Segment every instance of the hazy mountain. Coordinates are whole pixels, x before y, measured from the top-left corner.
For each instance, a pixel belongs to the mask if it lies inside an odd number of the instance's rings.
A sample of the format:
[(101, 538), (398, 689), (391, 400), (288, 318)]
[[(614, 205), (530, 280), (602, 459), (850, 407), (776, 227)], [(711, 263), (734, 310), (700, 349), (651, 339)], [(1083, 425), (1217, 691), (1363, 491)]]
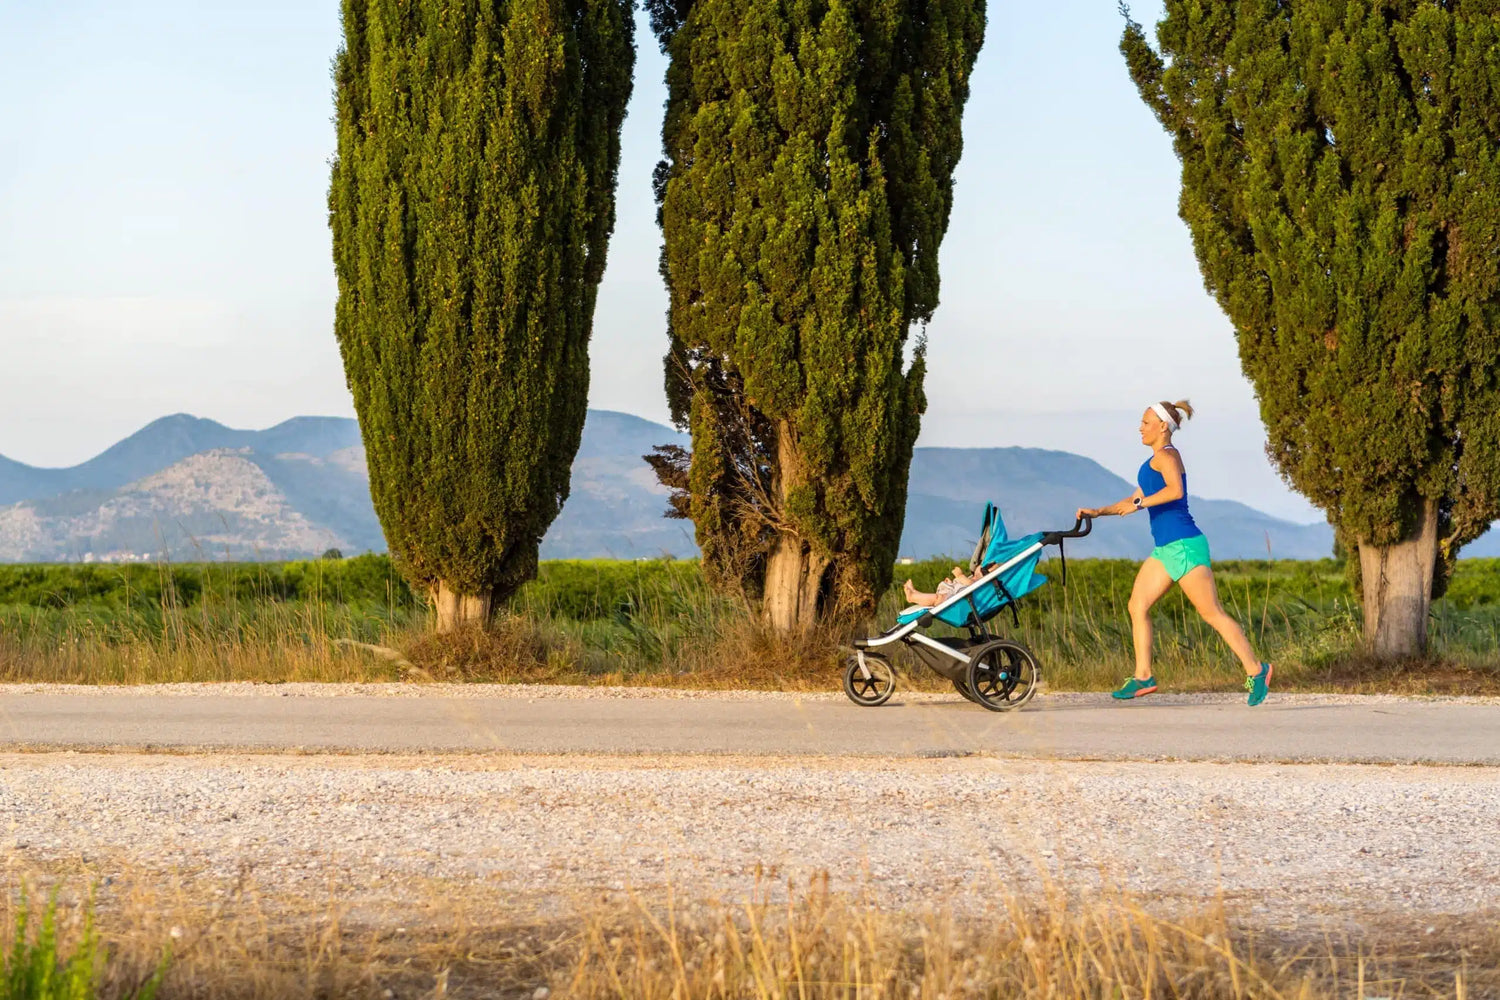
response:
[[(178, 414), (158, 420), (81, 465), (66, 469), (38, 469), (0, 457), (0, 561), (154, 558), (282, 558), (317, 554), (332, 546), (349, 553), (384, 549), (383, 539), (369, 499), (364, 457), (356, 422), (341, 418), (301, 417), (262, 431), (234, 430), (212, 421)], [(914, 456), (902, 556), (968, 553), (986, 500), (999, 502), (1012, 534), (1071, 525), (1077, 506), (1105, 504), (1128, 494), (1132, 487), (1096, 462), (1068, 452), (1019, 448), (921, 448)], [(543, 558), (690, 556), (695, 553), (690, 523), (665, 519), (666, 493), (640, 458), (656, 444), (685, 443), (684, 436), (667, 427), (618, 412), (590, 411), (573, 473), (571, 496), (542, 546)], [(1326, 524), (1296, 525), (1232, 501), (1193, 499), (1194, 514), (1209, 535), (1216, 558), (1264, 558), (1268, 549), (1276, 557), (1313, 558), (1331, 553), (1331, 532)], [(1069, 546), (1076, 556), (1142, 557), (1151, 546), (1145, 517), (1133, 516), (1099, 521), (1093, 535)], [(1500, 555), (1500, 539), (1485, 536), (1464, 555)]]
[[(920, 558), (930, 554), (967, 552), (972, 547), (985, 499), (999, 503), (1011, 535), (1071, 526), (1078, 506), (1102, 506), (1129, 495), (1135, 487), (1088, 458), (1066, 452), (1021, 448), (966, 449), (918, 448), (913, 458), (902, 554)], [(1193, 514), (1210, 539), (1214, 555), (1220, 558), (1266, 558), (1268, 542), (1272, 555), (1283, 558), (1320, 558), (1331, 554), (1332, 530), (1325, 524), (1299, 525), (1272, 517), (1235, 501), (1192, 499)], [(1070, 551), (1080, 556), (1144, 557), (1152, 548), (1147, 517), (1100, 518), (1089, 537), (1069, 543)]]
[(210, 420), (179, 414), (158, 419), (85, 463), (64, 469), (36, 468), (0, 458), (0, 504), (0, 551), (2, 561), (158, 558), (186, 559), (205, 558), (276, 559), (317, 554), (331, 547), (359, 551), (384, 548), (383, 537), (371, 506), (358, 425), (347, 418), (299, 417), (262, 431), (235, 430)]
[(297, 417), (262, 431), (235, 430), (210, 420), (177, 413), (154, 421), (83, 464), (67, 468), (37, 468), (0, 457), (0, 504), (46, 497), (77, 489), (112, 490), (161, 471), (189, 456), (216, 449), (249, 449), (260, 454), (300, 453), (319, 457), (361, 444), (357, 423), (347, 418)]
[[(273, 559), (315, 555), (333, 546), (347, 553), (384, 549), (384, 540), (369, 497), (364, 455), (356, 422), (347, 418), (298, 417), (263, 431), (235, 430), (209, 420), (176, 414), (156, 421), (83, 464), (65, 469), (35, 468), (0, 457), (0, 513), (0, 561), (113, 560), (168, 557), (175, 560), (204, 558)], [(544, 558), (607, 556), (626, 558), (695, 553), (690, 525), (661, 518), (667, 496), (641, 458), (653, 445), (683, 440), (669, 428), (624, 414), (591, 410), (573, 473), (572, 497), (541, 547)]]
[(191, 456), (116, 490), (80, 490), (0, 508), (0, 557), (8, 561), (76, 561), (90, 555), (103, 559), (143, 558), (166, 552), (172, 559), (254, 558), (279, 559), (319, 552), (352, 542), (329, 524), (319, 524), (295, 506), (247, 450), (215, 449)]
[(668, 494), (642, 459), (656, 444), (687, 444), (687, 437), (663, 425), (619, 412), (591, 410), (588, 414), (580, 447), (573, 466), (570, 497), (542, 544), (542, 559), (607, 557), (624, 558), (658, 557), (665, 552), (681, 557), (697, 555), (691, 522), (663, 518)]

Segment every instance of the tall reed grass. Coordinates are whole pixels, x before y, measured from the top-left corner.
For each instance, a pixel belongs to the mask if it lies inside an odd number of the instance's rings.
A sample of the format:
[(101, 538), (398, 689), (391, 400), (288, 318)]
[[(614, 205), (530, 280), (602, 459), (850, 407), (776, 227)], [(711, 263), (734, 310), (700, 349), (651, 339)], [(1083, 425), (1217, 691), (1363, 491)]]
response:
[[(1445, 924), (1440, 934), (1402, 925), (1366, 937), (1270, 938), (1241, 922), (1222, 904), (1183, 914), (1116, 894), (1081, 900), (1054, 890), (1032, 899), (1002, 895), (984, 910), (960, 914), (938, 904), (895, 911), (830, 891), (825, 878), (794, 891), (782, 885), (741, 900), (578, 897), (562, 917), (529, 918), (490, 892), (432, 891), (399, 904), (355, 911), (331, 895), (321, 900), (264, 896), (245, 884), (211, 901), (199, 891), (125, 873), (126, 887), (92, 909), (83, 890), (59, 910), (52, 955), (108, 955), (94, 969), (93, 992), (64, 994), (77, 1000), (125, 997), (147, 985), (163, 1000), (310, 1000), (493, 997), (575, 1000), (769, 1000), (773, 998), (860, 1000), (1167, 1000), (1372, 1000), (1376, 997), (1480, 998), (1500, 991), (1500, 940), (1491, 927)], [(28, 903), (11, 887), (8, 930), (0, 930), (0, 948), (9, 951)]]
[[(186, 681), (380, 681), (410, 679), (660, 684), (714, 687), (834, 689), (848, 630), (831, 627), (788, 638), (764, 630), (744, 602), (709, 592), (694, 561), (581, 561), (546, 563), (489, 630), (439, 637), (428, 634), (428, 613), (381, 556), (353, 560), (265, 565), (200, 564), (153, 568), (41, 567), (0, 567), (0, 680), (84, 683), (152, 683)], [(1377, 666), (1359, 661), (1360, 614), (1340, 567), (1328, 562), (1225, 562), (1215, 566), (1222, 602), (1244, 627), (1262, 657), (1277, 663), (1279, 686), (1337, 690), (1500, 691), (1500, 560), (1461, 561), (1448, 597), (1434, 604), (1431, 661), (1418, 665)], [(1126, 560), (1071, 560), (1065, 587), (1057, 561), (1042, 563), (1051, 583), (1021, 601), (1016, 622), (1004, 612), (990, 625), (1035, 649), (1051, 688), (1089, 690), (1112, 687), (1133, 668), (1127, 602), (1137, 566)], [(1243, 675), (1220, 640), (1175, 590), (1159, 605), (1155, 616), (1158, 677), (1174, 690), (1231, 690)], [(898, 567), (897, 583), (882, 600), (876, 624), (890, 622), (903, 604), (898, 584), (908, 576), (930, 591), (953, 564), (947, 559)], [(898, 663), (918, 685), (942, 686), (912, 663)]]

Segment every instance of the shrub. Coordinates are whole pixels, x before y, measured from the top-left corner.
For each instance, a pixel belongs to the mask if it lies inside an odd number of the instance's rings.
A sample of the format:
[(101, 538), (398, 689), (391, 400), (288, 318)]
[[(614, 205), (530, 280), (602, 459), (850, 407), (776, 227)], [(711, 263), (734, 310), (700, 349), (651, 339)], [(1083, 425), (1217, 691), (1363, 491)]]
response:
[[(94, 925), (92, 906), (83, 908), (81, 932), (72, 950), (65, 954), (58, 936), (56, 896), (51, 897), (41, 916), (41, 926), (31, 934), (31, 909), (23, 889), (12, 927), (13, 938), (0, 970), (0, 1000), (93, 1000), (99, 993), (101, 974), (109, 959), (107, 950), (100, 942)], [(165, 954), (154, 972), (137, 987), (123, 991), (118, 995), (135, 1000), (151, 1000), (156, 994), (166, 970), (168, 958)]]

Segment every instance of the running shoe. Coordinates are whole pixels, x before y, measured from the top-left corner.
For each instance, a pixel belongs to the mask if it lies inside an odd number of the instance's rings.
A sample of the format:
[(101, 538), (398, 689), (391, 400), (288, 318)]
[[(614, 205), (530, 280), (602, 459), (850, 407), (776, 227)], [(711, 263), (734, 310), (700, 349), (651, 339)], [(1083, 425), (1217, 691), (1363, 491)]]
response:
[(1248, 695), (1247, 704), (1252, 707), (1260, 705), (1266, 699), (1269, 689), (1269, 685), (1273, 672), (1272, 664), (1262, 662), (1259, 674), (1246, 678), (1245, 685)]
[(1151, 694), (1157, 691), (1157, 683), (1153, 677), (1143, 681), (1132, 677), (1119, 689), (1112, 693), (1112, 697), (1119, 700), (1129, 700)]

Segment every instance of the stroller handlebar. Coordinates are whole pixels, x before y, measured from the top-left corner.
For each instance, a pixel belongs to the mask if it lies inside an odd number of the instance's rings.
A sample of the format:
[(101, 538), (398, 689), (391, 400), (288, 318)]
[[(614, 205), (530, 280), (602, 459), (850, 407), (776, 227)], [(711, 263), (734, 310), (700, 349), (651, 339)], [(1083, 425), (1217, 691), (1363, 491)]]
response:
[(1075, 538), (1087, 536), (1092, 531), (1092, 517), (1078, 517), (1072, 529), (1064, 531), (1056, 531), (1048, 532), (1044, 535), (1043, 544), (1056, 544), (1065, 538)]
[(1092, 529), (1092, 517), (1080, 517), (1076, 519), (1074, 527), (1069, 531), (1060, 533), (1065, 537), (1082, 537), (1088, 535)]

